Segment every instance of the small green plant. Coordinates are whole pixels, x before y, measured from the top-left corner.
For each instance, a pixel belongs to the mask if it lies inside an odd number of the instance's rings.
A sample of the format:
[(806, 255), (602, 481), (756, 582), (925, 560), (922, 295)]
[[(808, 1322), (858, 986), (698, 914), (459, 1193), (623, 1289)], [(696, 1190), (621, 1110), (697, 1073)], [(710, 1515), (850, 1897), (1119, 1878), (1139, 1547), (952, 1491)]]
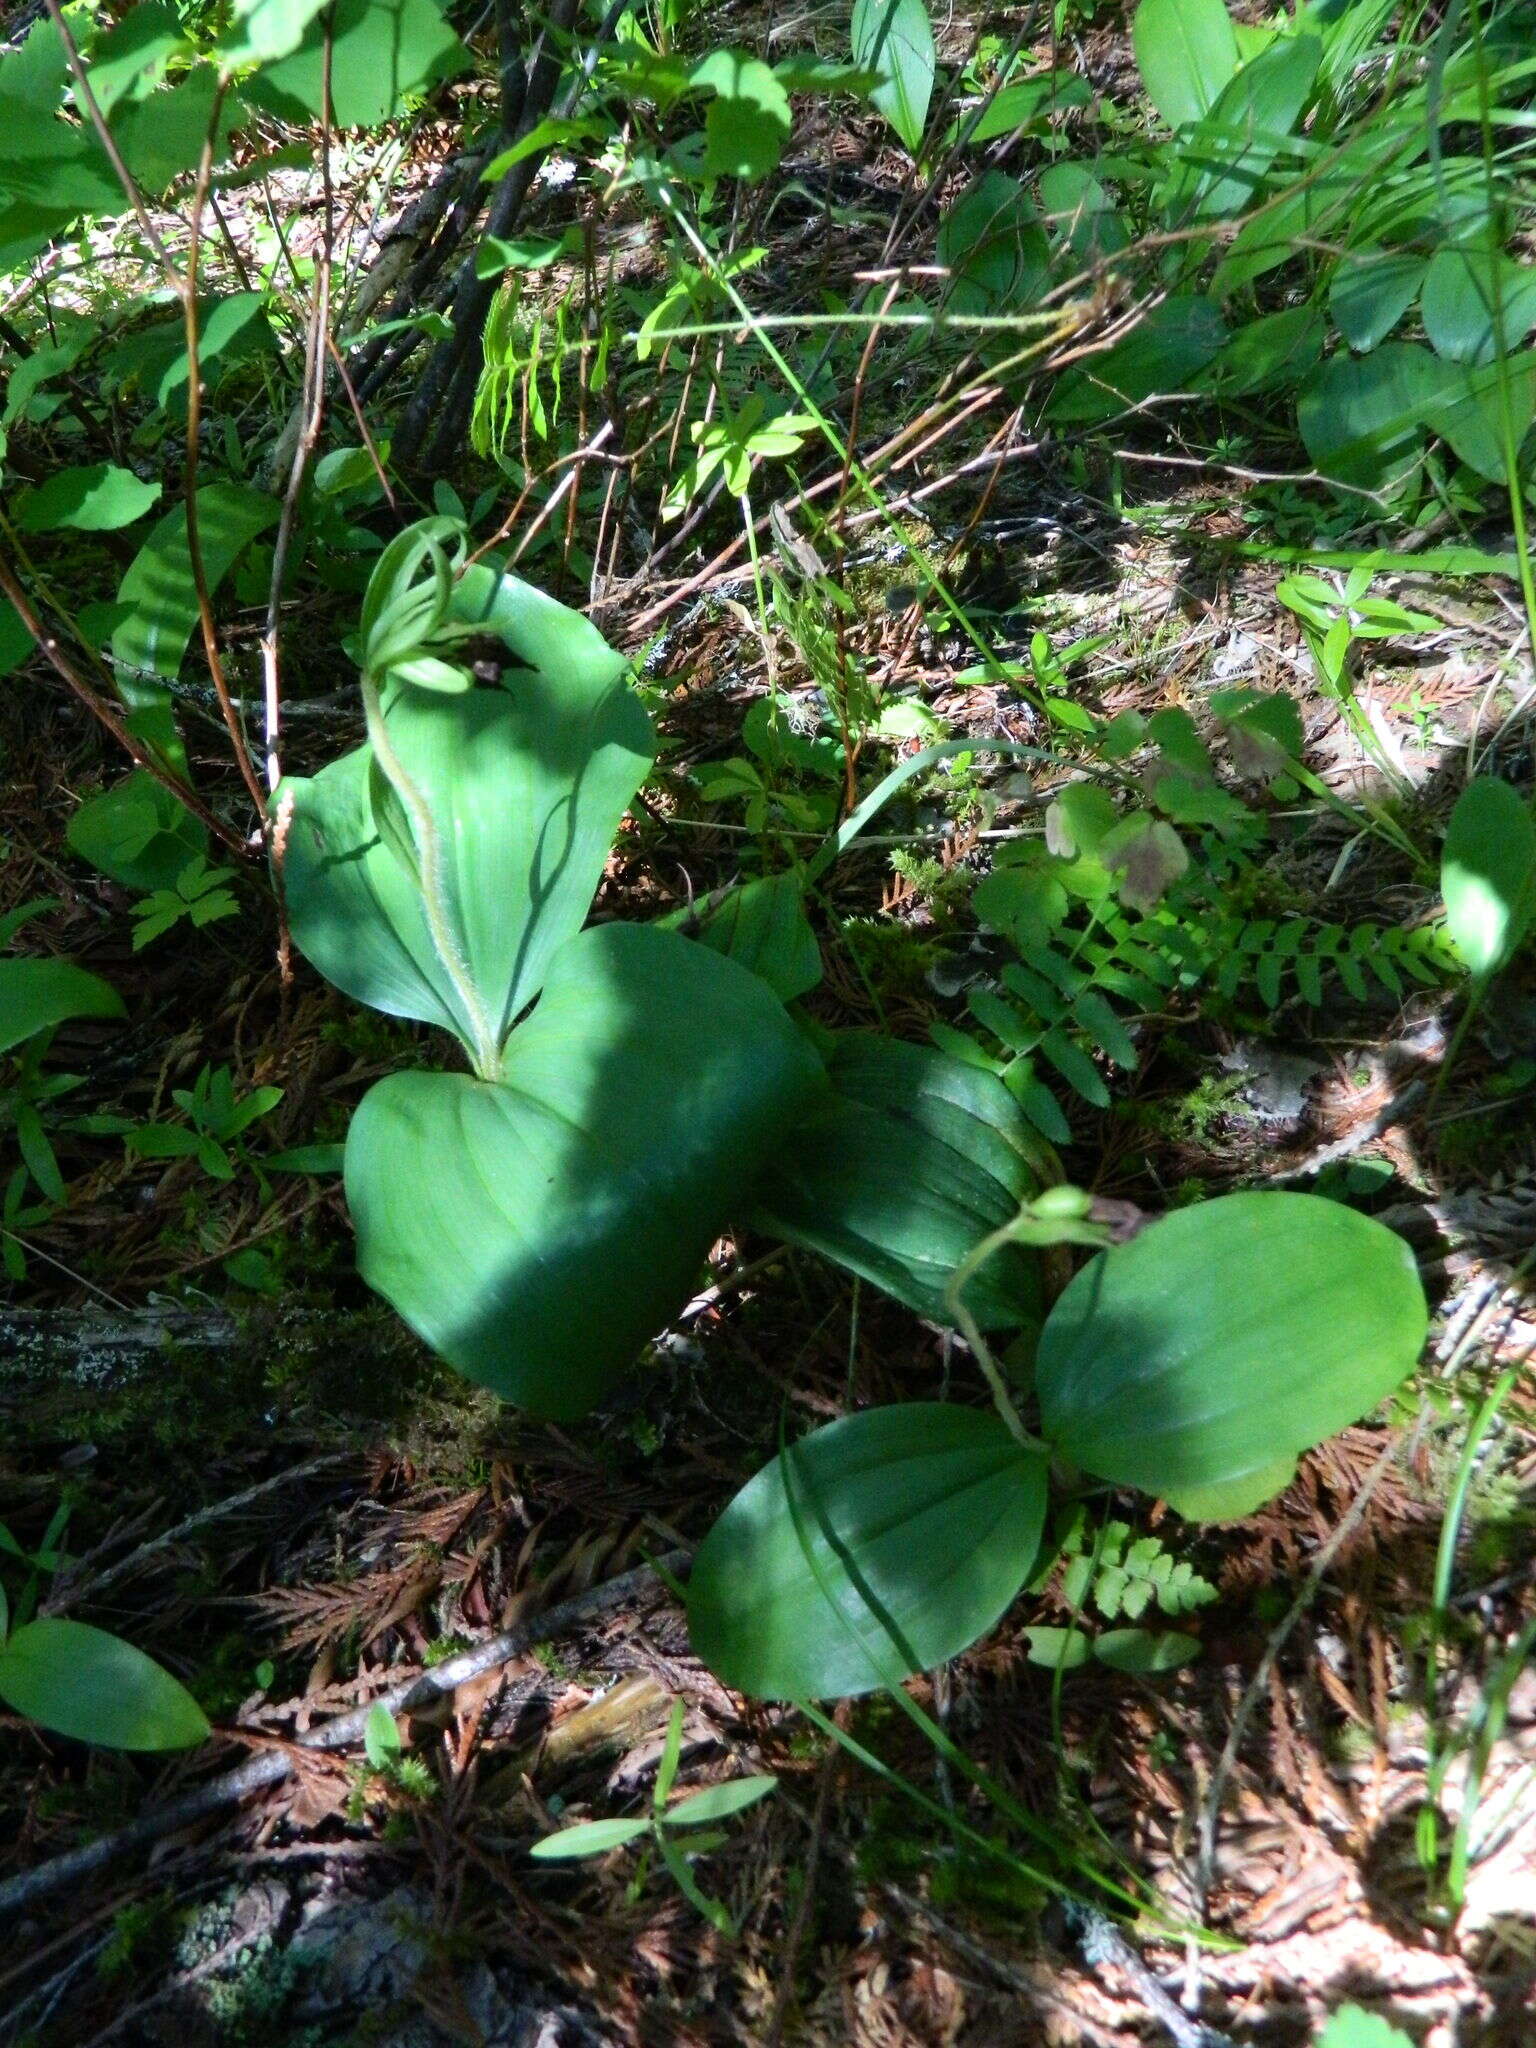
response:
[[(122, 1017), (124, 1008), (118, 995), (103, 979), (65, 960), (0, 958), (0, 1139), (12, 1135), (21, 1161), (8, 1172), (0, 1202), (0, 1259), (9, 1278), (19, 1281), (27, 1274), (21, 1233), (47, 1220), (68, 1197), (49, 1131), (53, 1104), (80, 1086), (83, 1077), (46, 1069), (44, 1064), (59, 1026), (80, 1017)], [(0, 919), (0, 946), (7, 944), (33, 920), (59, 905), (52, 899), (35, 899)], [(94, 1129), (99, 1119), (64, 1119), (64, 1128)], [(37, 1199), (28, 1200), (28, 1191), (35, 1186)]]
[[(370, 1709), (364, 1728), (364, 1752), (368, 1772), (408, 1800), (423, 1801), (431, 1798), (436, 1789), (432, 1773), (423, 1759), (409, 1755), (404, 1750), (396, 1718), (381, 1701)], [(355, 1786), (350, 1808), (352, 1818), (360, 1818), (367, 1799), (368, 1780), (365, 1774)]]
[(234, 870), (223, 866), (210, 866), (204, 855), (196, 854), (179, 869), (172, 886), (157, 889), (133, 907), (133, 950), (138, 951), (160, 939), (185, 920), (196, 930), (238, 914), (238, 902), (229, 886), (236, 878)]
[(820, 716), (804, 719), (797, 710), (762, 697), (751, 706), (743, 722), (741, 736), (748, 753), (701, 767), (696, 773), (701, 796), (711, 804), (743, 803), (745, 823), (750, 832), (772, 839), (775, 825), (798, 833), (828, 830), (837, 815), (838, 795), (845, 783), (846, 752), (839, 740), (819, 730)]
[[(720, 1933), (733, 1938), (738, 1930), (726, 1906), (701, 1891), (687, 1859), (716, 1850), (726, 1839), (717, 1824), (757, 1803), (777, 1789), (777, 1777), (765, 1774), (734, 1779), (684, 1797), (674, 1805), (668, 1805), (680, 1760), (684, 1717), (683, 1702), (673, 1704), (653, 1791), (650, 1815), (643, 1817), (602, 1819), (574, 1824), (534, 1844), (529, 1854), (545, 1862), (595, 1857), (644, 1838), (648, 1852), (656, 1854), (691, 1905)], [(637, 1897), (646, 1877), (643, 1864), (631, 1888)]]
[(1134, 1537), (1130, 1524), (1113, 1518), (1095, 1532), (1090, 1529), (1086, 1512), (1079, 1506), (1057, 1536), (1057, 1549), (1065, 1561), (1061, 1594), (1073, 1608), (1095, 1607), (1107, 1619), (1139, 1620), (1151, 1608), (1176, 1619), (1216, 1600), (1217, 1588), (1196, 1573), (1189, 1561), (1176, 1559), (1157, 1536)]
[(133, 1156), (149, 1159), (195, 1158), (206, 1173), (219, 1180), (233, 1180), (239, 1167), (258, 1172), (262, 1163), (251, 1155), (244, 1142), (244, 1134), (282, 1101), (283, 1089), (270, 1085), (259, 1087), (242, 1097), (236, 1096), (231, 1069), (204, 1064), (190, 1089), (172, 1089), (172, 1100), (187, 1118), (186, 1123), (154, 1122), (137, 1126), (125, 1135), (126, 1148)]
[(734, 414), (707, 421), (692, 421), (689, 432), (694, 452), (663, 500), (663, 515), (669, 518), (678, 517), (718, 471), (728, 492), (741, 500), (748, 496), (755, 468), (765, 461), (779, 460), (797, 452), (816, 423), (811, 416), (786, 410), (770, 415), (761, 394), (752, 394)]
[[(964, 1300), (971, 1282), (998, 1251), (1015, 1244), (1103, 1243), (1085, 1194), (1058, 1186), (978, 1243), (952, 1276), (948, 1296), (998, 1412), (932, 1402), (905, 1403), (849, 1415), (789, 1445), (736, 1496), (696, 1554), (687, 1600), (695, 1649), (726, 1682), (756, 1696), (799, 1700), (885, 1688), (947, 1659), (988, 1630), (1038, 1568), (1052, 1464), (1159, 1495), (1191, 1521), (1242, 1518), (1289, 1482), (1300, 1450), (1384, 1398), (1414, 1365), (1428, 1322), (1423, 1292), (1406, 1246), (1377, 1223), (1317, 1197), (1272, 1193), (1230, 1195), (1177, 1211), (1090, 1260), (1056, 1302), (1037, 1339), (1033, 1373), (1041, 1434), (1031, 1434)], [(1119, 1611), (1152, 1605), (1161, 1585), (1174, 1605), (1198, 1605), (1194, 1576), (1174, 1582), (1174, 1565), (1118, 1542), (1106, 1584)], [(1171, 1668), (1191, 1654), (1191, 1639), (1163, 1640), (1136, 1629), (1099, 1653), (1142, 1671)]]
[(1370, 594), (1377, 567), (1368, 559), (1332, 585), (1312, 572), (1297, 572), (1279, 581), (1275, 597), (1297, 616), (1325, 693), (1341, 707), (1365, 750), (1398, 780), (1398, 772), (1385, 755), (1381, 740), (1355, 693), (1351, 673), (1352, 652), (1361, 643), (1439, 631), (1441, 622), (1432, 616), (1403, 607), (1394, 600)]

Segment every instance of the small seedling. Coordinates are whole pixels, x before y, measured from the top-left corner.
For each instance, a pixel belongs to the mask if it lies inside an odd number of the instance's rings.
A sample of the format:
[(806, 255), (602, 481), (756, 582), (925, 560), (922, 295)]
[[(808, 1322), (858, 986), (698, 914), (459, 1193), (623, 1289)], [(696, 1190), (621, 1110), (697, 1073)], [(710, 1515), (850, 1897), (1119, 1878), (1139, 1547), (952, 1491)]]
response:
[[(684, 1711), (682, 1701), (674, 1702), (654, 1788), (651, 1813), (645, 1817), (600, 1819), (576, 1824), (536, 1843), (529, 1853), (541, 1861), (569, 1860), (601, 1855), (644, 1837), (648, 1850), (655, 1850), (685, 1897), (718, 1932), (733, 1938), (738, 1929), (726, 1906), (706, 1895), (696, 1883), (686, 1859), (718, 1847), (727, 1838), (714, 1824), (758, 1802), (776, 1789), (777, 1778), (770, 1774), (747, 1776), (693, 1793), (669, 1808), (667, 1804), (680, 1761)], [(637, 1873), (636, 1886), (643, 1881), (643, 1872)]]
[(208, 1174), (223, 1181), (235, 1178), (236, 1162), (257, 1171), (257, 1166), (241, 1141), (246, 1130), (275, 1107), (284, 1094), (281, 1088), (266, 1085), (236, 1099), (230, 1068), (204, 1065), (191, 1089), (172, 1090), (172, 1100), (187, 1115), (187, 1124), (148, 1123), (126, 1134), (127, 1151), (142, 1158), (169, 1159), (195, 1156)]
[(234, 870), (226, 867), (210, 867), (202, 854), (195, 855), (177, 874), (174, 887), (156, 890), (133, 907), (134, 926), (132, 942), (135, 952), (159, 939), (186, 918), (195, 929), (238, 913), (238, 903), (227, 885), (235, 880)]

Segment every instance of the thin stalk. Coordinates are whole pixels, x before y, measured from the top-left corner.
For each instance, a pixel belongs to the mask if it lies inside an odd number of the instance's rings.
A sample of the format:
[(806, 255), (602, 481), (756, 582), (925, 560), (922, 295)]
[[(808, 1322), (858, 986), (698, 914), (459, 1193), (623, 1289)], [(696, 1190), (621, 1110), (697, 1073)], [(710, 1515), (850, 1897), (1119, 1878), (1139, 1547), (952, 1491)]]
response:
[(205, 657), (238, 768), (254, 802), (263, 838), (270, 832), (266, 794), (258, 775), (225, 672), (201, 543), (199, 510), (197, 501), (202, 400), (197, 293), (202, 218), (211, 187), (215, 144), (227, 85), (219, 83), (200, 159), (193, 199), (189, 247), (180, 289), (188, 362), (188, 389), (186, 407), (187, 450), (184, 491), (187, 540)]

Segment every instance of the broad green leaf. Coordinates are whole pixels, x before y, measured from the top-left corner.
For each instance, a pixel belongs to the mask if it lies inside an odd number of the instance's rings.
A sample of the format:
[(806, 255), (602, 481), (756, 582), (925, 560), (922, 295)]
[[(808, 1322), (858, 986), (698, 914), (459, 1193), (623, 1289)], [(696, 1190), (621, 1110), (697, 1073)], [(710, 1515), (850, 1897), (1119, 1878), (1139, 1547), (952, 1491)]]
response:
[(122, 1001), (114, 989), (99, 977), (67, 961), (31, 959), (0, 959), (0, 1054), (8, 1051), (38, 1033), (76, 1017), (121, 1017), (124, 1013)]
[[(335, 126), (340, 129), (377, 125), (397, 117), (426, 87), (469, 67), (469, 52), (447, 23), (438, 0), (340, 0), (328, 14), (332, 37), (331, 99)], [(309, 22), (298, 47), (265, 67), (242, 89), (246, 98), (289, 121), (304, 123), (322, 118), (326, 15)]]
[[(454, 696), (403, 689), (385, 713), (391, 743), (443, 834), (448, 914), (499, 1043), (538, 990), (549, 958), (582, 924), (623, 813), (652, 759), (652, 735), (645, 712), (624, 678), (624, 664), (584, 618), (513, 578), (475, 568), (455, 592), (455, 614), (501, 636), (523, 668), (508, 669), (502, 689), (480, 689)], [(366, 745), (333, 762), (312, 779), (288, 779), (275, 798), (279, 810), (293, 800), (284, 878), (295, 940), (315, 966), (343, 991), (381, 1011), (439, 1025), (471, 1043), (474, 1031), (432, 942), (412, 871), (407, 828), (377, 806), (371, 751)]]
[(1516, 460), (1536, 410), (1536, 370), (1529, 351), (1511, 360), (1479, 365), (1444, 363), (1442, 384), (1425, 416), (1429, 427), (1447, 441), (1459, 459), (1488, 481), (1502, 483), (1506, 480), (1507, 463), (1504, 411), (1506, 403)]
[(10, 674), (35, 651), (35, 643), (31, 633), (8, 600), (0, 599), (0, 678)]
[(145, 770), (135, 770), (122, 781), (84, 801), (65, 826), (70, 849), (99, 870), (126, 887), (147, 894), (172, 887), (191, 856), (208, 853), (208, 833), (167, 788)]
[[(366, 446), (360, 444), (333, 450), (320, 458), (314, 468), (314, 484), (317, 491), (324, 496), (334, 495), (376, 482), (378, 474), (374, 456)], [(377, 445), (380, 460), (387, 460), (389, 443), (387, 439)]]
[(1031, 201), (1018, 181), (1000, 172), (988, 171), (949, 208), (939, 228), (936, 260), (950, 271), (949, 307), (960, 315), (989, 315), (1035, 304), (1050, 284), (1051, 248)]
[(856, 66), (881, 73), (881, 81), (870, 94), (871, 102), (897, 133), (910, 152), (916, 154), (922, 140), (936, 69), (936, 48), (926, 0), (855, 0), (851, 28), (851, 52)]
[(1029, 1662), (1049, 1670), (1067, 1671), (1080, 1668), (1089, 1662), (1091, 1654), (1090, 1639), (1081, 1629), (1036, 1625), (1023, 1629)]
[(1388, 343), (1361, 357), (1335, 355), (1309, 380), (1298, 401), (1297, 424), (1311, 459), (1326, 475), (1367, 490), (1390, 489), (1417, 460), (1424, 440), (1427, 414), (1445, 385), (1445, 368), (1426, 350), (1414, 343)]
[(142, 480), (131, 471), (105, 462), (55, 471), (46, 481), (22, 494), (14, 518), (22, 531), (38, 532), (68, 529), (103, 531), (121, 528), (143, 516), (160, 496), (161, 484)]
[(774, 1775), (764, 1774), (740, 1778), (696, 1792), (667, 1808), (659, 1817), (662, 1825), (676, 1829), (717, 1822), (751, 1806), (776, 1790), (778, 1781)]
[(965, 113), (957, 118), (945, 140), (956, 143), (963, 134), (968, 144), (977, 146), (1044, 120), (1052, 113), (1088, 104), (1093, 92), (1084, 79), (1063, 68), (1004, 85), (993, 96), (977, 120)]
[(369, 1711), (364, 1730), (364, 1748), (367, 1761), (374, 1770), (384, 1770), (400, 1759), (401, 1743), (398, 1727), (394, 1716), (383, 1702), (376, 1702)]
[(1045, 1433), (1061, 1453), (1095, 1476), (1168, 1499), (1179, 1512), (1209, 1514), (1208, 1490), (1221, 1488), (1223, 1517), (1246, 1513), (1281, 1488), (1300, 1453), (1372, 1410), (1415, 1367), (1428, 1322), (1423, 1292), (1408, 1246), (1380, 1223), (1318, 1197), (1277, 1192), (1229, 1195), (1177, 1211), (1092, 1260), (1059, 1297), (1041, 1335), (1035, 1367)]
[(737, 50), (716, 50), (698, 64), (691, 73), (690, 84), (710, 88), (715, 95), (706, 114), (706, 145), (702, 169), (707, 178), (730, 177), (753, 183), (776, 169), (791, 130), (791, 109), (786, 90), (763, 60)]
[(1181, 1631), (1150, 1631), (1139, 1627), (1104, 1631), (1093, 1641), (1092, 1650), (1096, 1660), (1116, 1670), (1137, 1675), (1159, 1675), (1182, 1667), (1198, 1657), (1201, 1647), (1199, 1639)]
[(793, 1699), (861, 1694), (947, 1661), (989, 1631), (1013, 1599), (1036, 1561), (1046, 1506), (1046, 1461), (1014, 1441), (997, 1416), (943, 1403), (925, 1402), (882, 1407), (843, 1418), (790, 1445), (735, 1496), (696, 1554), (687, 1597), (693, 1649), (725, 1683), (751, 1696)]
[(507, 1042), (500, 1085), (452, 1073), (398, 1073), (373, 1087), (354, 1116), (346, 1148), (346, 1194), (357, 1231), (359, 1271), (430, 1345), (467, 1376), (541, 1415), (570, 1419), (585, 1413), (686, 1303), (713, 1238), (748, 1207), (757, 1177), (807, 1098), (825, 1085), (818, 1061), (771, 991), (742, 967), (669, 932), (615, 923), (585, 930), (556, 953), (536, 1009)]
[(677, 925), (685, 934), (727, 955), (762, 978), (784, 1002), (792, 1001), (820, 983), (822, 972), (821, 952), (805, 913), (803, 889), (795, 876), (789, 873), (755, 879), (729, 891), (720, 901), (707, 905), (690, 917), (687, 913), (668, 921)]
[(1190, 389), (1228, 341), (1228, 329), (1217, 306), (1204, 295), (1174, 295), (1155, 307), (1127, 339), (1065, 374), (1057, 384), (1046, 411), (1051, 418), (1063, 423), (1085, 423), (1111, 419), (1133, 407)]
[(1176, 129), (1208, 113), (1239, 66), (1239, 48), (1224, 0), (1141, 0), (1133, 21), (1133, 44), (1137, 65), (1152, 104), (1170, 128)]
[(530, 1848), (529, 1854), (538, 1860), (555, 1861), (604, 1854), (649, 1832), (650, 1820), (613, 1818), (578, 1823), (544, 1838)]
[[(792, 1134), (762, 1188), (755, 1219), (761, 1228), (833, 1260), (933, 1320), (951, 1321), (946, 1295), (955, 1271), (985, 1235), (1012, 1219), (1037, 1186), (1024, 1113), (996, 1076), (931, 1048), (862, 1034), (842, 1038), (828, 1066), (833, 1090)], [(1032, 1251), (1010, 1246), (990, 1260), (968, 1286), (965, 1303), (983, 1329), (1034, 1323), (1041, 1311), (1038, 1266)]]
[(1412, 2038), (1380, 2015), (1353, 2004), (1346, 2004), (1332, 2015), (1316, 2043), (1316, 2048), (1415, 2048)]
[[(136, 183), (148, 194), (157, 194), (197, 168), (211, 127), (217, 122), (215, 157), (222, 158), (242, 113), (231, 97), (220, 102), (218, 81), (211, 65), (201, 65), (144, 99), (122, 101), (109, 122), (116, 144)], [(121, 186), (106, 213), (120, 216), (131, 209)], [(97, 156), (104, 173), (109, 167), (104, 151)]]
[(1260, 54), (1242, 66), (1222, 89), (1206, 116), (1180, 141), (1179, 154), (1186, 171), (1202, 172), (1192, 198), (1193, 210), (1202, 218), (1225, 218), (1245, 211), (1257, 201), (1270, 168), (1289, 142), (1311, 95), (1321, 59), (1321, 41), (1314, 35), (1278, 37)]
[[(200, 301), (199, 312), (198, 363), (205, 387), (211, 389), (223, 373), (254, 356), (274, 351), (275, 344), (263, 293), (251, 291)], [(189, 360), (185, 350), (178, 347), (175, 357), (160, 377), (155, 400), (167, 410), (184, 390), (189, 375)]]
[(185, 30), (168, 0), (137, 0), (122, 19), (93, 41), (89, 54), (88, 76), (94, 98), (102, 112), (110, 115), (123, 98), (140, 99), (162, 84), (171, 61), (190, 50)]
[[(176, 676), (198, 620), (198, 601), (189, 548), (185, 505), (179, 503), (153, 527), (119, 586), (118, 601), (133, 609), (112, 635), (112, 654), (128, 667), (167, 677)], [(246, 546), (278, 518), (278, 500), (244, 485), (222, 481), (204, 486), (196, 493), (200, 544), (209, 589), (215, 590)], [(130, 704), (139, 701), (129, 678), (122, 678), (123, 693)]]
[(1388, 335), (1418, 295), (1427, 267), (1425, 257), (1378, 246), (1350, 249), (1334, 269), (1327, 294), (1330, 314), (1354, 351), (1364, 353), (1375, 349)]
[(189, 1747), (205, 1740), (211, 1731), (201, 1708), (184, 1687), (160, 1666), (127, 1642), (101, 1629), (69, 1619), (45, 1617), (18, 1628), (0, 1650), (0, 1696), (10, 1708), (54, 1732), (76, 1740), (119, 1749), (150, 1751)]
[(1426, 335), (1438, 355), (1455, 363), (1484, 364), (1493, 361), (1501, 338), (1506, 354), (1516, 349), (1536, 322), (1536, 273), (1483, 242), (1440, 249), (1429, 263), (1423, 282), (1420, 305)]
[(497, 276), (509, 269), (524, 271), (541, 269), (558, 259), (565, 250), (565, 238), (531, 235), (510, 239), (485, 236), (477, 247), (475, 260), (476, 276), (483, 278)]
[(1050, 165), (1039, 177), (1039, 193), (1043, 219), (1052, 236), (1066, 249), (1074, 263), (1084, 267), (1129, 247), (1130, 233), (1107, 191), (1086, 165), (1069, 161)]
[(1474, 778), (1464, 789), (1452, 813), (1442, 854), (1441, 885), (1450, 937), (1471, 972), (1483, 980), (1495, 974), (1511, 959), (1530, 926), (1536, 906), (1536, 829), (1528, 806), (1507, 781), (1485, 775)]
[(328, 0), (233, 0), (229, 12), (229, 25), (222, 38), (218, 54), (226, 73), (249, 63), (269, 64), (297, 49), (312, 21), (322, 12)]

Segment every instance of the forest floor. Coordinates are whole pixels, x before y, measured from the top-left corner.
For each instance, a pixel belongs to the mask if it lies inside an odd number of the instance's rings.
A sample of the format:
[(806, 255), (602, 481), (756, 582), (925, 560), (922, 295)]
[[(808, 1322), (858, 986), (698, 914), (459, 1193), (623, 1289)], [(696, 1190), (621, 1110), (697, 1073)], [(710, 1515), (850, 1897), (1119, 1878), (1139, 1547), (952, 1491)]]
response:
[[(1426, 1803), (1457, 1827), (1470, 1755), (1447, 1738), (1477, 1726), (1498, 1648), (1530, 1613), (1536, 1569), (1536, 1409), (1527, 1379), (1490, 1426), (1471, 1480), (1437, 1702), (1425, 1705), (1423, 1648), (1445, 1505), (1473, 1416), (1497, 1372), (1536, 1344), (1536, 1304), (1518, 1269), (1536, 1235), (1536, 983), (1526, 971), (1482, 1013), (1443, 1092), (1433, 1086), (1459, 1000), (1446, 990), (1148, 1019), (1138, 1069), (1109, 1113), (1075, 1110), (1068, 1169), (1096, 1194), (1156, 1211), (1184, 1193), (1367, 1173), (1371, 1207), (1414, 1242), (1437, 1312), (1427, 1365), (1387, 1421), (1353, 1428), (1307, 1458), (1289, 1491), (1244, 1524), (1196, 1533), (1143, 1514), (1213, 1586), (1195, 1662), (1158, 1679), (1032, 1664), (1025, 1625), (1069, 1617), (1050, 1589), (915, 1695), (1052, 1833), (1033, 1878), (958, 1843), (791, 1712), (733, 1697), (695, 1660), (668, 1578), (781, 1427), (946, 1385), (954, 1340), (816, 1262), (745, 1239), (716, 1247), (713, 1280), (604, 1410), (578, 1431), (525, 1423), (440, 1367), (358, 1281), (338, 1183), (208, 1174), (81, 1139), (67, 1158), (70, 1205), (31, 1236), (28, 1275), (0, 1312), (0, 1522), (28, 1547), (66, 1497), (72, 1512), (43, 1612), (88, 1611), (182, 1675), (217, 1723), (216, 1745), (173, 1764), (109, 1755), (0, 1722), (0, 1882), (138, 1826), (114, 1860), (43, 1890), (10, 1916), (0, 1971), (0, 2048), (574, 2047), (575, 2043), (968, 2048), (1008, 2043), (1306, 2048), (1324, 2015), (1352, 1999), (1406, 2028), (1420, 2048), (1513, 2048), (1536, 2039), (1536, 1670), (1520, 1675), (1478, 1758), (1465, 1907), (1452, 1921), (1434, 1907), (1415, 1842)], [(1312, 769), (1347, 796), (1378, 774), (1316, 676), (1271, 566), (1242, 555), (1242, 478), (1163, 464), (1150, 433), (1111, 487), (1051, 449), (1012, 468), (957, 564), (958, 594), (1010, 642), (1104, 636), (1080, 683), (1095, 712), (1196, 708), (1213, 684), (1284, 687), (1301, 705)], [(358, 1096), (420, 1033), (361, 1014), (301, 962), (282, 983), (269, 919), (251, 914), (134, 954), (122, 894), (61, 851), (72, 804), (114, 772), (95, 728), (55, 691), (13, 685), (0, 695), (2, 910), (52, 896), (51, 938), (126, 993), (133, 1025), (78, 1024), (57, 1042), (90, 1110), (143, 1121), (209, 1062), (284, 1092), (250, 1151), (338, 1137)], [(768, 677), (737, 569), (709, 578), (657, 622), (657, 593), (615, 595), (602, 628), (646, 662), (668, 769), (618, 843), (598, 909), (657, 913), (733, 878), (740, 838), (688, 797), (681, 772), (727, 754)], [(935, 864), (914, 882), (875, 844), (840, 864), (822, 932), (828, 975), (808, 1007), (836, 1025), (880, 1023), (912, 1038), (953, 1008), (942, 974), (991, 830), (1038, 800), (980, 752), (972, 780), (918, 809)], [(1408, 652), (1367, 650), (1356, 690), (1429, 827), (1444, 821), (1469, 735), (1497, 735), (1501, 772), (1528, 781), (1533, 749), (1513, 587), (1398, 570), (1376, 587), (1442, 622)], [(700, 1875), (741, 1929), (727, 1941), (632, 1851), (576, 1867), (531, 1863), (526, 1850), (551, 1821), (626, 1811), (651, 1778), (672, 1701), (685, 1703), (682, 1785), (771, 1770), (780, 1792), (732, 1822)], [(972, 650), (907, 604), (875, 548), (859, 651), (956, 734), (1048, 740), (1025, 698), (969, 678)], [(1389, 860), (1309, 817), (1271, 866), (1322, 917), (1399, 926), (1434, 909)], [(403, 1752), (427, 1773), (305, 1737), (503, 1633), (509, 1655), (399, 1719)], [(886, 1703), (857, 1701), (838, 1721), (930, 1801), (993, 1825)], [(348, 664), (309, 653), (292, 769), (356, 737)], [(1076, 1900), (1062, 1850), (1156, 1887), (1134, 1950)], [(231, 773), (213, 722), (192, 726), (194, 766), (206, 787)], [(965, 515), (949, 494), (924, 532), (941, 549)], [(160, 1833), (153, 1817), (201, 1791), (203, 1811)]]

